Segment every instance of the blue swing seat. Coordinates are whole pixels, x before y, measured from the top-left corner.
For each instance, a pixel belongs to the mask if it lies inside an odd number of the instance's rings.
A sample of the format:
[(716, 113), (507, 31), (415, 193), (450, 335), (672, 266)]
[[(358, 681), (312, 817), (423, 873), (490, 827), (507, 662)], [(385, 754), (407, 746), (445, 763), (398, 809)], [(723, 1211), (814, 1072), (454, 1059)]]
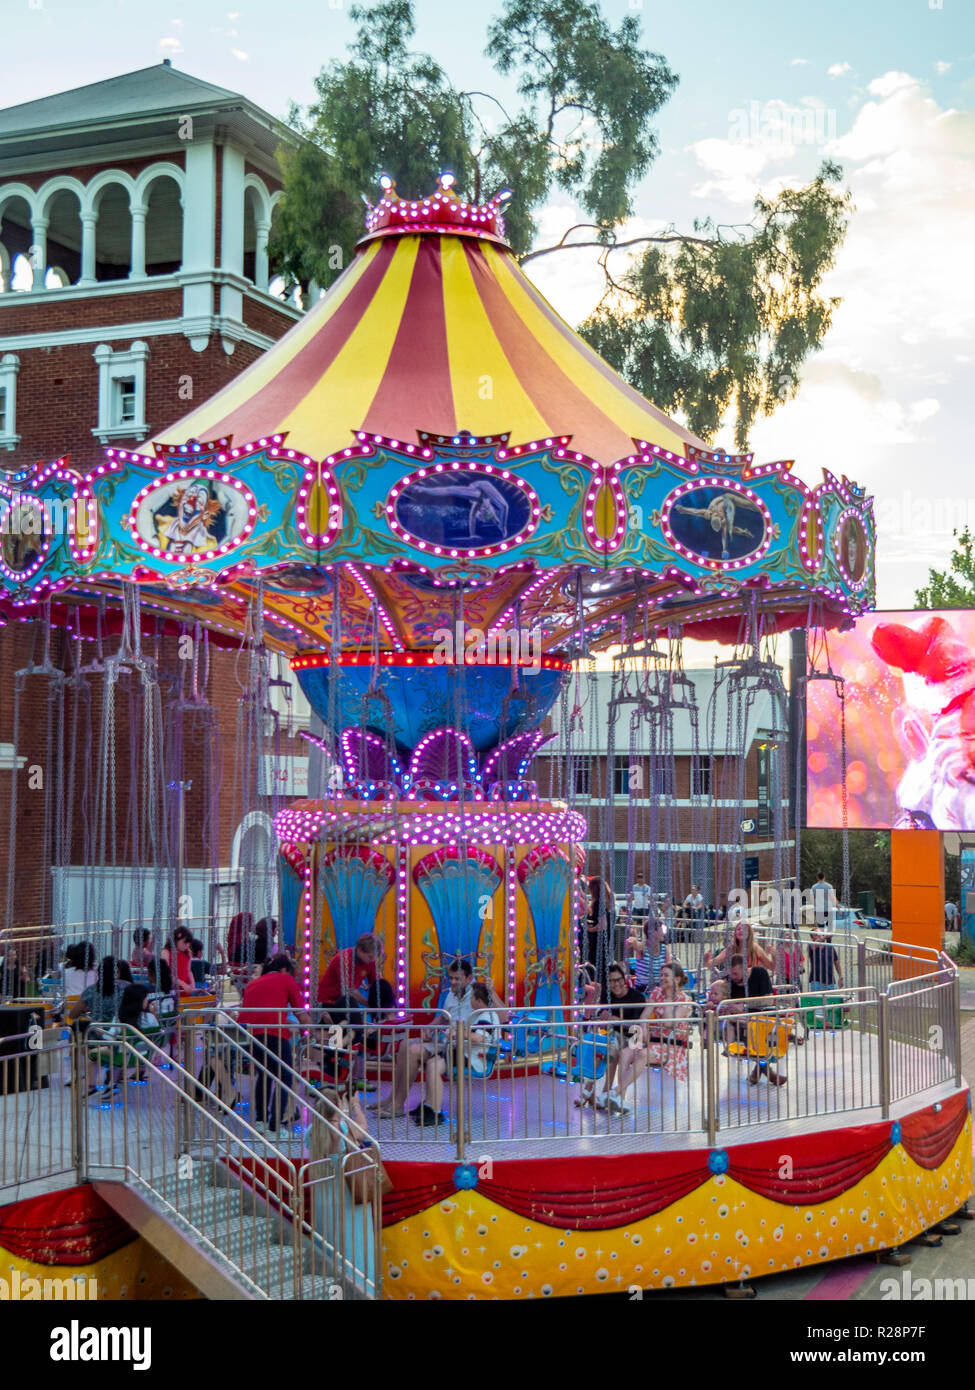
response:
[(610, 1038), (603, 1034), (587, 1033), (576, 1039), (564, 1032), (555, 1035), (566, 1048), (567, 1058), (543, 1062), (540, 1071), (571, 1083), (596, 1082), (602, 1078), (606, 1069)]
[(542, 1048), (543, 1043), (549, 1041), (552, 1036), (552, 1025), (550, 1015), (528, 1011), (512, 1015), (508, 1027), (510, 1034), (501, 1040), (501, 1054), (506, 1056), (521, 1057), (538, 1055)]

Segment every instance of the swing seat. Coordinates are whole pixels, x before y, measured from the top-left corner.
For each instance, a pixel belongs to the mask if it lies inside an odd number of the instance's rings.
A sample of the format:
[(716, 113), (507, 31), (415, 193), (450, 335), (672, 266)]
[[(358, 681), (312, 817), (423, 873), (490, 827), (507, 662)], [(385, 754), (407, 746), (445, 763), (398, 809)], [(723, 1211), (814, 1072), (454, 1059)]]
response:
[(512, 1036), (503, 1038), (500, 1046), (503, 1054), (518, 1057), (538, 1055), (542, 1048), (542, 1043), (550, 1040), (552, 1036), (551, 1020), (547, 1015), (540, 1013), (524, 1012), (512, 1016), (509, 1026)]
[(835, 1030), (851, 1025), (851, 1020), (848, 1014), (835, 1006), (840, 1006), (845, 1002), (842, 996), (818, 995), (805, 995), (800, 997), (800, 1006), (805, 1012), (806, 1027), (827, 1030)]
[(768, 1066), (786, 1055), (789, 1044), (789, 1030), (786, 1021), (757, 1018), (748, 1020), (745, 1041), (729, 1042), (728, 1051), (730, 1056), (749, 1061), (758, 1066), (763, 1073)]
[(468, 1060), (468, 1067), (471, 1076), (476, 1079), (488, 1079), (494, 1071), (499, 1055), (499, 1047), (494, 1045), (486, 1047), (473, 1047)]
[[(127, 1060), (131, 1060), (132, 1052), (127, 1053), (120, 1045), (124, 1025), (106, 1025), (103, 1038), (91, 1040), (88, 1051), (89, 1059), (97, 1065), (102, 1065), (113, 1068), (120, 1068), (126, 1065)], [(148, 1059), (152, 1050), (150, 1043), (158, 1045), (163, 1031), (160, 1027), (147, 1028), (142, 1032), (130, 1031), (128, 1039), (132, 1048), (140, 1059)]]
[(587, 1033), (576, 1039), (563, 1032), (559, 1040), (568, 1048), (568, 1060), (549, 1061), (542, 1064), (541, 1071), (574, 1084), (586, 1082), (594, 1083), (602, 1078), (606, 1070), (610, 1039), (604, 1034)]

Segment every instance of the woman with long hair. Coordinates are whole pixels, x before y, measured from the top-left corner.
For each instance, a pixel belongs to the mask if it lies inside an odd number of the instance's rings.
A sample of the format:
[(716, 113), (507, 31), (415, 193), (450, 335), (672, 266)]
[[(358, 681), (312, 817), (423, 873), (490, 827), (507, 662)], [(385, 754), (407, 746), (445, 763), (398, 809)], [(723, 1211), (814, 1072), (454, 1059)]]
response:
[(126, 987), (133, 983), (128, 963), (106, 954), (101, 963), (99, 981), (85, 988), (80, 998), (70, 1009), (67, 1017), (72, 1021), (87, 1015), (93, 1023), (107, 1023), (116, 1018)]
[(180, 925), (174, 930), (171, 938), (167, 938), (161, 956), (168, 966), (172, 974), (175, 970), (176, 985), (179, 992), (191, 992), (197, 988), (192, 971), (192, 933), (187, 927)]
[(692, 1002), (684, 988), (686, 977), (680, 963), (670, 962), (661, 968), (659, 985), (652, 991), (637, 1026), (631, 1029), (628, 1044), (621, 1053), (616, 1088), (607, 1093), (606, 1102), (607, 1108), (617, 1113), (630, 1113), (631, 1108), (626, 1101), (626, 1090), (641, 1076), (648, 1066), (661, 1067), (678, 1080), (687, 1078), (687, 1049)]
[(725, 962), (733, 956), (740, 955), (745, 959), (747, 969), (751, 970), (759, 965), (771, 971), (773, 964), (772, 956), (756, 941), (753, 924), (739, 920), (734, 924), (731, 941), (714, 957), (709, 949), (704, 953), (704, 967), (712, 966), (716, 969), (724, 968)]

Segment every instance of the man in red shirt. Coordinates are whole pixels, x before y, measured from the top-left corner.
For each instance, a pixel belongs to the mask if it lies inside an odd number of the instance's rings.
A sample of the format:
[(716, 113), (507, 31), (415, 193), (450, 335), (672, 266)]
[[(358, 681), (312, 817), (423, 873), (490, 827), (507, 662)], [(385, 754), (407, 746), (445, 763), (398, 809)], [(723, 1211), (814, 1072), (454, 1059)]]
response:
[(364, 1009), (389, 1008), (394, 1006), (395, 1000), (391, 985), (378, 974), (379, 944), (376, 937), (370, 934), (363, 934), (353, 946), (337, 952), (320, 978), (317, 996), (319, 1004), (328, 1010), (330, 1015), (345, 1014), (350, 1023), (361, 1022), (360, 1018), (354, 1016)]
[(277, 955), (264, 965), (262, 974), (250, 981), (244, 991), (238, 1022), (247, 1027), (254, 1036), (253, 1058), (256, 1063), (253, 1095), (252, 1118), (255, 1127), (262, 1128), (266, 1122), (267, 1130), (273, 1133), (281, 1124), (280, 1085), (288, 1083), (292, 1066), (289, 1013), (293, 1014), (300, 1024), (311, 1024), (310, 1015), (303, 1009), (292, 962), (286, 955)]

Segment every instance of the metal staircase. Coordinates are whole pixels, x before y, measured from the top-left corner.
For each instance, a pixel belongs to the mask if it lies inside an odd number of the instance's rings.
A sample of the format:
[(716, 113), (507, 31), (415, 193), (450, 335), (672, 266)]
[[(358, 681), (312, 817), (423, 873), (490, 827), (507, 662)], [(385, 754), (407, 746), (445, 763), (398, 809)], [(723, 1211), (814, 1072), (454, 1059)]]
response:
[[(76, 1035), (63, 1049), (70, 1071), (70, 1091), (59, 1078), (51, 1084), (56, 1094), (29, 1112), (29, 1126), (44, 1131), (33, 1148), (58, 1156), (62, 1171), (69, 1138), (76, 1181), (91, 1181), (107, 1203), (208, 1298), (256, 1300), (327, 1301), (378, 1298), (380, 1200), (378, 1145), (324, 1098), (306, 1089), (295, 1071), (281, 1087), (282, 1104), (317, 1128), (317, 1156), (305, 1158), (300, 1138), (267, 1136), (223, 1099), (201, 1085), (196, 1075), (202, 1050), (205, 1071), (215, 1048), (240, 1076), (246, 1061), (252, 1084), (263, 1070), (265, 1083), (273, 1079), (238, 1040), (210, 1026), (204, 1045), (190, 1032), (183, 1065), (133, 1029), (107, 1040)], [(31, 1056), (31, 1039), (23, 1038), (24, 1054)], [(108, 1081), (91, 1095), (105, 1069)]]

